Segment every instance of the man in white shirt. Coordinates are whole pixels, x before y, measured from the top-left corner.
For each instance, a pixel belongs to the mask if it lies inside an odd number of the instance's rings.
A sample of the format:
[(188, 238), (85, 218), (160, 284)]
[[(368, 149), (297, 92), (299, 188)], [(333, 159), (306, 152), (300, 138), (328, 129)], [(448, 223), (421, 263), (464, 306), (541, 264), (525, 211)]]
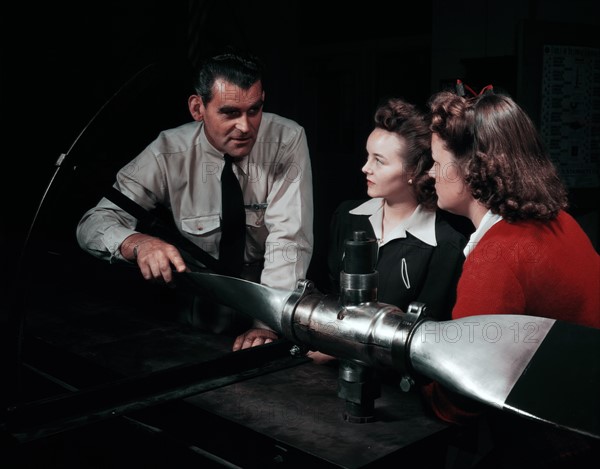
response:
[[(177, 228), (183, 236), (217, 259), (221, 237), (221, 176), (225, 155), (232, 156), (234, 172), (242, 189), (246, 219), (244, 261), (241, 277), (273, 287), (294, 290), (298, 279), (305, 278), (313, 251), (313, 200), (311, 167), (305, 131), (296, 122), (271, 113), (263, 113), (264, 94), (260, 63), (253, 57), (229, 53), (211, 57), (203, 65), (197, 77), (195, 94), (188, 98), (188, 107), (194, 121), (163, 132), (132, 161), (118, 172), (114, 188), (148, 211), (160, 205), (170, 210)], [(122, 261), (136, 262), (145, 279), (173, 283), (173, 270), (184, 273), (188, 268), (177, 247), (160, 238), (136, 231), (137, 219), (104, 197), (97, 205), (84, 214), (77, 227), (77, 238), (80, 246), (92, 255), (111, 262)], [(254, 326), (236, 338), (233, 349), (237, 350), (267, 343), (277, 338), (277, 334), (255, 320)], [(192, 322), (217, 332), (224, 328), (196, 317)], [(196, 304), (196, 314), (204, 315), (203, 306)]]

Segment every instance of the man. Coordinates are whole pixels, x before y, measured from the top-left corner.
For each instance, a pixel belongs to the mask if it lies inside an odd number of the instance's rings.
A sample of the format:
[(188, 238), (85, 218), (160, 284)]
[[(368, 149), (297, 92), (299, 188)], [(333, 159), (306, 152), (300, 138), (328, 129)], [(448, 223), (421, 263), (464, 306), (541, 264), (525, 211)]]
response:
[[(255, 57), (227, 53), (209, 58), (201, 68), (195, 85), (196, 93), (188, 98), (188, 107), (194, 121), (165, 131), (132, 161), (118, 172), (113, 187), (148, 211), (160, 205), (169, 209), (179, 232), (213, 257), (222, 259), (235, 248), (224, 247), (222, 200), (229, 198), (229, 186), (221, 196), (221, 180), (226, 180), (224, 161), (232, 160), (232, 168), (242, 190), (245, 223), (241, 277), (273, 287), (293, 290), (299, 278), (305, 278), (313, 249), (313, 210), (312, 175), (306, 136), (303, 128), (293, 121), (271, 113), (263, 113), (264, 95), (261, 65)], [(144, 278), (169, 284), (174, 281), (173, 269), (181, 274), (189, 269), (177, 247), (160, 238), (136, 231), (137, 219), (104, 197), (97, 205), (84, 214), (77, 227), (77, 238), (80, 246), (92, 255), (111, 262), (122, 261), (136, 262)], [(192, 294), (192, 323), (214, 332), (223, 332), (231, 325), (233, 313), (221, 306), (216, 313)], [(233, 351), (270, 342), (278, 335), (256, 320), (251, 328), (236, 338)]]

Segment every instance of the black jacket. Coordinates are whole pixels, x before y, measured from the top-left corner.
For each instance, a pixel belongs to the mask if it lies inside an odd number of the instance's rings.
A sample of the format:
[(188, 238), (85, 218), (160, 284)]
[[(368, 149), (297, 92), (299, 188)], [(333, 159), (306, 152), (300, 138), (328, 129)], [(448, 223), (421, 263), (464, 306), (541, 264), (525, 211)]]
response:
[[(379, 276), (378, 285), (378, 301), (397, 306), (404, 312), (412, 301), (424, 302), (431, 317), (440, 320), (450, 319), (451, 311), (455, 301), (456, 287), (464, 259), (463, 250), (467, 242), (465, 237), (453, 228), (443, 218), (438, 209), (435, 226), (437, 246), (431, 246), (408, 233), (406, 238), (395, 239), (380, 247), (376, 267)], [(339, 274), (343, 267), (343, 256), (345, 240), (350, 238), (354, 231), (362, 230), (367, 232), (368, 237), (376, 237), (367, 215), (356, 215), (348, 212), (366, 201), (349, 200), (342, 203), (335, 211), (331, 220), (328, 260), (330, 287), (332, 291), (339, 293)]]

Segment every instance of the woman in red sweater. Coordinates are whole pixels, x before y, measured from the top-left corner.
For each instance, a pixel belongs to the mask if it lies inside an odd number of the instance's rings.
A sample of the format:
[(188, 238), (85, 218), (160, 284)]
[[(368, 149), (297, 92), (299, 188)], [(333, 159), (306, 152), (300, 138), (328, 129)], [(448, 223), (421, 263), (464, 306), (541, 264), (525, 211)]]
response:
[[(452, 312), (453, 318), (485, 314), (515, 314), (539, 316), (600, 328), (600, 257), (579, 225), (566, 211), (567, 193), (531, 119), (510, 97), (491, 93), (466, 98), (444, 90), (430, 98), (433, 166), (431, 173), (436, 180), (439, 208), (468, 217), (476, 228), (465, 249), (466, 258), (458, 285), (456, 302)], [(492, 415), (491, 426), (496, 438), (496, 449), (492, 454), (493, 467), (562, 467), (564, 454), (578, 455), (589, 451), (592, 445), (588, 440), (520, 419)], [(435, 415), (446, 421), (461, 424), (470, 422), (484, 411), (479, 405), (451, 393), (434, 382), (423, 389)]]

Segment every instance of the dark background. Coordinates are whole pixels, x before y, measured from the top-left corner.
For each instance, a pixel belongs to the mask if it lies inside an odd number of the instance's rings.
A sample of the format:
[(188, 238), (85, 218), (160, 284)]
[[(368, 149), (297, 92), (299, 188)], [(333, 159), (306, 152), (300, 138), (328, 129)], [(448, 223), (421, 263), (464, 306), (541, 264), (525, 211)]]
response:
[[(149, 288), (136, 272), (117, 272), (76, 247), (75, 226), (83, 211), (95, 204), (118, 170), (164, 129), (188, 121), (187, 98), (191, 92), (189, 69), (202, 56), (227, 43), (246, 47), (263, 57), (268, 69), (265, 110), (296, 120), (306, 129), (312, 162), (315, 203), (315, 251), (308, 277), (319, 284), (324, 279), (328, 224), (333, 210), (345, 199), (367, 197), (361, 168), (374, 110), (381, 98), (398, 95), (423, 106), (430, 95), (460, 78), (477, 90), (490, 83), (512, 95), (539, 124), (542, 96), (555, 91), (542, 89), (542, 52), (544, 44), (600, 47), (596, 0), (487, 0), (328, 4), (302, 2), (158, 0), (104, 1), (78, 2), (5, 2), (1, 15), (0, 110), (3, 119), (2, 140), (0, 243), (3, 277), (0, 287), (0, 354), (10, 366), (0, 396), (14, 376), (18, 341), (5, 313), (12, 312), (10, 300), (40, 303), (43, 321), (64, 310), (72, 322), (57, 330), (66, 342), (76, 347), (103, 340), (103, 331), (116, 332), (110, 318), (120, 315), (120, 308), (98, 310), (96, 329), (83, 327), (90, 337), (81, 337), (81, 308), (70, 311), (68, 295), (86, 298), (86, 288), (129, 307), (141, 299), (129, 290)], [(599, 187), (570, 187), (571, 210), (598, 249)], [(598, 135), (598, 81), (595, 77), (593, 132)], [(81, 258), (81, 262), (61, 263), (65, 252)], [(598, 165), (599, 149), (597, 145), (590, 152)], [(60, 167), (55, 164), (64, 153), (64, 161)]]
[[(460, 78), (477, 90), (489, 83), (510, 93), (538, 120), (541, 95), (541, 45), (545, 43), (598, 46), (597, 33), (598, 20), (592, 0), (420, 2), (327, 7), (299, 2), (244, 2), (135, 0), (124, 2), (41, 2), (14, 6), (2, 15), (4, 35), (1, 72), (2, 112), (4, 118), (2, 243), (7, 287), (14, 275), (23, 243), (39, 204), (56, 170), (55, 162), (62, 153), (68, 155), (41, 210), (37, 233), (50, 244), (66, 237), (72, 241), (76, 219), (93, 204), (116, 170), (135, 155), (163, 129), (189, 120), (186, 101), (191, 91), (188, 70), (201, 56), (224, 44), (243, 45), (263, 57), (268, 67), (266, 110), (294, 119), (305, 127), (311, 152), (315, 197), (315, 254), (309, 277), (319, 282), (323, 275), (329, 217), (342, 199), (366, 197), (362, 166), (372, 115), (377, 103), (386, 96), (400, 96), (423, 106), (430, 94)], [(572, 209), (597, 247), (598, 225), (597, 188), (572, 188)], [(117, 93), (115, 97), (74, 146), (75, 141), (94, 115)], [(44, 267), (28, 265), (24, 269)]]

